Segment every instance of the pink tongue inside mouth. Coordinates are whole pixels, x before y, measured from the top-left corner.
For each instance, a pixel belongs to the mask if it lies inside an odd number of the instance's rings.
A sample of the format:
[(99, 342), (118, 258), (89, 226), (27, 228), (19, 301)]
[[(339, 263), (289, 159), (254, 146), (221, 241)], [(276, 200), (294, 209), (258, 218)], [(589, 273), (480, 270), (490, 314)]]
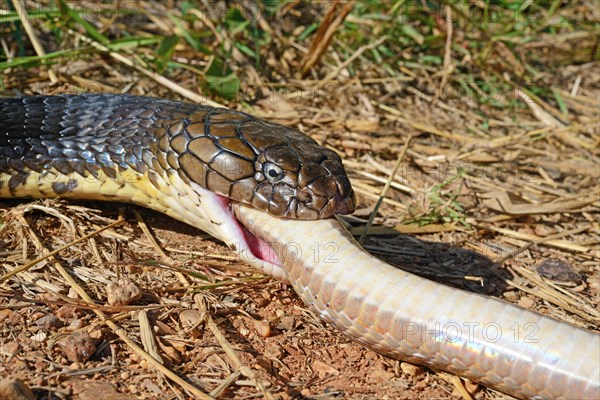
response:
[(230, 199), (224, 196), (216, 194), (217, 199), (222, 205), (224, 210), (229, 213), (231, 217), (240, 228), (243, 233), (246, 243), (249, 249), (256, 258), (268, 262), (277, 266), (282, 266), (281, 261), (273, 249), (269, 244), (252, 233), (236, 218), (234, 213), (230, 209)]
[(262, 260), (278, 266), (282, 266), (281, 261), (273, 249), (268, 243), (251, 233), (247, 228), (240, 224), (250, 251), (258, 258)]

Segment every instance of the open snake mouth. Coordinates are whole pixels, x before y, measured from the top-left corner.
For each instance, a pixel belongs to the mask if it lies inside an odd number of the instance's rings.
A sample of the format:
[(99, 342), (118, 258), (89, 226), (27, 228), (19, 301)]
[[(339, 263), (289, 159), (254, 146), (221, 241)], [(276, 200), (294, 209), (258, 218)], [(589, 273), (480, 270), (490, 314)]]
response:
[(234, 210), (237, 203), (227, 197), (214, 193), (210, 193), (214, 196), (211, 202), (220, 209), (219, 215), (221, 216), (219, 225), (219, 230), (223, 233), (220, 237), (229, 247), (235, 251), (242, 260), (261, 269), (266, 274), (276, 278), (286, 280), (284, 274), (282, 267), (282, 262), (275, 251), (274, 246), (251, 232), (251, 230), (244, 226), (236, 216)]

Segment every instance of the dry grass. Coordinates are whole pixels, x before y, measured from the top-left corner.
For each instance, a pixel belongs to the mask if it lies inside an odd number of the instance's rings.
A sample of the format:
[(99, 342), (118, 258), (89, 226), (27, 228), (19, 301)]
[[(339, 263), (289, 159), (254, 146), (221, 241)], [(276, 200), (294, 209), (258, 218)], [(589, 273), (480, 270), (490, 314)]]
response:
[[(204, 102), (209, 94), (214, 101), (299, 128), (342, 155), (359, 198), (359, 211), (343, 220), (359, 238), (387, 181), (391, 183), (364, 244), (370, 252), (404, 269), (459, 288), (495, 296), (592, 330), (599, 330), (600, 260), (598, 212), (600, 208), (598, 36), (593, 34), (594, 9), (587, 3), (529, 5), (517, 19), (505, 3), (490, 11), (478, 3), (468, 10), (446, 2), (435, 12), (358, 2), (326, 47), (313, 45), (311, 34), (328, 10), (316, 5), (294, 2), (278, 7), (278, 18), (271, 18), (264, 8), (260, 19), (252, 20), (240, 12), (216, 13), (222, 3), (209, 3), (182, 11), (182, 3), (169, 7), (153, 2), (88, 5), (88, 13), (56, 9), (48, 3), (25, 2), (32, 28), (22, 30), (24, 15), (5, 11), (1, 41), (6, 59), (1, 64), (4, 95), (93, 91), (124, 92)], [(224, 246), (200, 232), (148, 210), (125, 205), (49, 201), (5, 201), (0, 204), (0, 264), (5, 274), (0, 287), (0, 375), (17, 377), (33, 389), (36, 398), (265, 398), (501, 398), (500, 394), (444, 374), (416, 370), (349, 342), (308, 312), (289, 288), (259, 275), (236, 260)], [(109, 285), (130, 278), (144, 295), (130, 306), (112, 306), (107, 303)], [(90, 359), (70, 359), (64, 345), (74, 332), (85, 332), (96, 347)], [(393, 167), (409, 137), (412, 141), (395, 177), (389, 181)], [(301, 79), (306, 62), (314, 67)], [(308, 58), (308, 48), (323, 55)]]

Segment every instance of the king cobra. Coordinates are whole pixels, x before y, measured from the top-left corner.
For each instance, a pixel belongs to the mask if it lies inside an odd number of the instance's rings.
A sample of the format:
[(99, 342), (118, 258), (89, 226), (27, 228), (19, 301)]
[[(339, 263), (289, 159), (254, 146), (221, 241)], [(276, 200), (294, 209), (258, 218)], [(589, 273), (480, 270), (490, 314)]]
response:
[(296, 130), (232, 110), (152, 98), (109, 94), (35, 97), (0, 99), (0, 198), (44, 198), (53, 197), (130, 202), (157, 210), (202, 230), (225, 242), (239, 257), (269, 275), (289, 283), (312, 311), (358, 342), (387, 356), (457, 374), (516, 397), (539, 399), (600, 399), (600, 335), (499, 300), (451, 288), (391, 267), (365, 252), (332, 215), (354, 212), (355, 196), (339, 156)]

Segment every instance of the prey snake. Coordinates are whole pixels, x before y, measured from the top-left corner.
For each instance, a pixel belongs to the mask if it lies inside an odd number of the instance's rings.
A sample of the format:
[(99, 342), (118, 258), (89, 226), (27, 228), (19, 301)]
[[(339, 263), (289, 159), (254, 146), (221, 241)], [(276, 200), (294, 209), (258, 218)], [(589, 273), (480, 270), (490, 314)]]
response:
[[(598, 399), (600, 395), (600, 335), (552, 319), (499, 300), (450, 288), (393, 268), (364, 252), (332, 215), (353, 212), (355, 197), (339, 156), (298, 131), (236, 111), (145, 97), (100, 94), (94, 95), (32, 97), (0, 100), (0, 198), (37, 198), (54, 197), (126, 201), (152, 208), (196, 227), (227, 243), (242, 258), (270, 275), (290, 283), (305, 303), (319, 316), (359, 342), (386, 355), (461, 375), (520, 398)], [(335, 245), (334, 257), (315, 258), (314, 245)]]

